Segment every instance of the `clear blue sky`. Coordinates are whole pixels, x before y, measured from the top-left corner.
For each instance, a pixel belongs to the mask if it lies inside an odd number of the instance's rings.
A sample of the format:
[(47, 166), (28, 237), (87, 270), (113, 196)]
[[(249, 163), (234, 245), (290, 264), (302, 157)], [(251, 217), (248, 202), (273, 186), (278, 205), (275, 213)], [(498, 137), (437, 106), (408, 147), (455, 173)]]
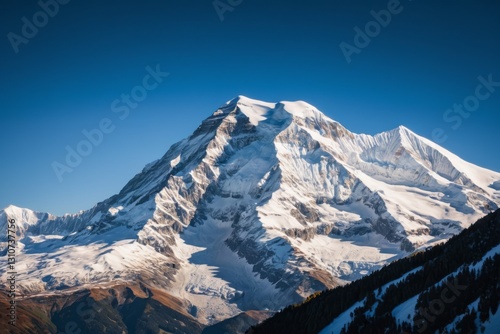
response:
[[(353, 53), (349, 64), (339, 45), (343, 42), (355, 46), (356, 26), (362, 29), (374, 19), (370, 12), (388, 9), (388, 1), (301, 1), (223, 0), (219, 3), (238, 4), (219, 16), (211, 0), (105, 1), (72, 0), (60, 7), (57, 14), (45, 17), (36, 1), (5, 0), (0, 3), (1, 42), (0, 47), (0, 155), (0, 208), (10, 204), (58, 214), (86, 209), (116, 193), (146, 164), (162, 156), (172, 144), (187, 136), (220, 105), (240, 94), (267, 101), (306, 100), (354, 132), (373, 134), (403, 125), (430, 139), (434, 128), (441, 127), (448, 139), (440, 144), (472, 163), (499, 171), (500, 86), (492, 93), (454, 130), (457, 120), (447, 122), (442, 118), (446, 110), (475, 94), (479, 75), (500, 82), (500, 4), (496, 1), (401, 1), (387, 26), (372, 31), (370, 43)], [(105, 118), (110, 119), (114, 128), (72, 172), (64, 174), (61, 183), (51, 167), (54, 161), (64, 163), (67, 145), (74, 148), (85, 138), (81, 130), (93, 130)], [(149, 66), (154, 69), (157, 64), (169, 75), (122, 120), (111, 104), (141, 84)], [(12, 33), (22, 37), (24, 18), (40, 25), (36, 34), (25, 27), (26, 41), (12, 43)]]

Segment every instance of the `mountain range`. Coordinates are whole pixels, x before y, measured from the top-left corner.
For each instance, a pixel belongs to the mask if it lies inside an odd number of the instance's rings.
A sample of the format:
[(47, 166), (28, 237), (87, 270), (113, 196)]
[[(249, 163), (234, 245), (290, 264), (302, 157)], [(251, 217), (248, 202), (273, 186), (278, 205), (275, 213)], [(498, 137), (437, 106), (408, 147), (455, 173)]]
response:
[[(0, 211), (0, 228), (6, 232), (9, 220), (15, 219), (17, 231), (17, 290), (22, 318), (31, 319), (29, 331), (61, 331), (70, 320), (87, 331), (115, 326), (116, 332), (143, 333), (142, 329), (151, 325), (150, 332), (199, 332), (224, 320), (253, 325), (290, 304), (300, 302), (314, 292), (337, 287), (361, 278), (389, 263), (445, 241), (500, 205), (500, 174), (469, 163), (429, 140), (402, 126), (373, 136), (353, 133), (309, 104), (303, 101), (270, 103), (239, 96), (217, 109), (187, 138), (171, 146), (163, 157), (147, 165), (115, 195), (84, 211), (61, 216), (10, 206)], [(80, 303), (96, 303), (102, 311), (88, 321), (73, 319)], [(0, 280), (7, 282), (7, 237), (0, 235)], [(129, 321), (132, 314), (140, 320)]]

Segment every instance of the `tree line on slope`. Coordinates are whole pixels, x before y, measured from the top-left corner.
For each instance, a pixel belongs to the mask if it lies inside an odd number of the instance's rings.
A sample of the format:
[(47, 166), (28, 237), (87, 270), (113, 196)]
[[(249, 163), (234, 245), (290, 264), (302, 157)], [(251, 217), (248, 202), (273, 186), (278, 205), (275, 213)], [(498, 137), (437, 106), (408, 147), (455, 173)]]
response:
[[(452, 333), (456, 330), (460, 333), (473, 333), (477, 332), (476, 320), (478, 312), (480, 323), (484, 323), (492, 315), (496, 314), (500, 300), (500, 253), (486, 259), (479, 270), (471, 270), (468, 265), (464, 266), (456, 274), (450, 275), (440, 282), (420, 291), (416, 290), (415, 285), (419, 283), (413, 278), (406, 279), (390, 286), (381, 299), (377, 300), (373, 293), (368, 294), (366, 301), (362, 307), (356, 308), (352, 314), (350, 323), (343, 328), (340, 334), (367, 333), (435, 333), (446, 333), (446, 326), (462, 315), (466, 315), (457, 324)], [(409, 320), (398, 323), (392, 313), (397, 306), (409, 299), (407, 291), (414, 291), (412, 297), (418, 295), (415, 307), (415, 315), (413, 319), (413, 327)], [(469, 311), (469, 306), (473, 303), (478, 300), (478, 307)], [(376, 312), (371, 312), (373, 308)]]
[[(390, 313), (394, 307), (414, 296), (428, 289), (464, 264), (471, 263), (478, 261), (491, 249), (500, 243), (500, 209), (484, 217), (445, 243), (396, 261), (365, 277), (341, 287), (316, 293), (309, 297), (304, 302), (286, 307), (273, 317), (256, 326), (249, 329), (248, 333), (252, 334), (267, 333), (318, 333), (342, 313), (383, 286), (399, 278), (414, 269), (422, 266), (422, 269), (408, 275), (399, 285), (390, 286), (384, 294), (385, 298), (379, 301), (375, 313), (379, 321), (386, 322), (386, 326), (397, 325), (392, 322)], [(494, 303), (493, 297), (483, 297), (483, 303)], [(490, 286), (491, 291), (484, 290), (484, 294), (490, 296), (495, 287)], [(412, 328), (400, 329), (411, 333)]]

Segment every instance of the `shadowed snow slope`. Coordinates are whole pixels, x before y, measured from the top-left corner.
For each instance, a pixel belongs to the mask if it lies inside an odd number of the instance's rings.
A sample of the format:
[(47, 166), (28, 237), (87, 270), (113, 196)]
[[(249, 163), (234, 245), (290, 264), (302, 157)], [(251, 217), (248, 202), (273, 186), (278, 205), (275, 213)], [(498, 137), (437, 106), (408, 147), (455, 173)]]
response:
[[(10, 206), (0, 212), (0, 227), (6, 231), (7, 219), (15, 219), (18, 233), (17, 268), (21, 292), (34, 294), (111, 281), (142, 280), (190, 302), (188, 311), (202, 323), (213, 323), (251, 309), (278, 309), (315, 291), (333, 287), (362, 276), (414, 250), (446, 239), (459, 232), (500, 203), (500, 174), (468, 163), (443, 148), (403, 127), (372, 136), (352, 133), (304, 101), (267, 103), (240, 96), (228, 102), (203, 121), (191, 136), (173, 145), (161, 159), (149, 164), (116, 195), (83, 212), (59, 217)], [(1, 281), (6, 282), (6, 258), (0, 260)], [(7, 253), (5, 234), (0, 237), (2, 255)]]

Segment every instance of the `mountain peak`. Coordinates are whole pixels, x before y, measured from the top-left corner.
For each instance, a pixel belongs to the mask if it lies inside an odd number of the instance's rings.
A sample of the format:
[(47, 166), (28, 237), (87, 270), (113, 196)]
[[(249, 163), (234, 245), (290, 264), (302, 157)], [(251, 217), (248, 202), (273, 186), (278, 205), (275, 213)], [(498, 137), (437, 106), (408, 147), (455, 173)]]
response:
[(267, 119), (268, 117), (275, 118), (278, 114), (280, 119), (291, 117), (295, 117), (301, 119), (313, 119), (320, 122), (326, 120), (333, 121), (312, 105), (302, 100), (292, 101), (267, 102), (250, 98), (242, 95), (240, 95), (228, 101), (225, 106), (219, 109), (214, 115), (220, 114), (221, 110), (229, 107), (231, 109), (238, 107), (240, 111), (248, 117), (253, 125), (257, 125), (261, 121)]
[(16, 206), (11, 204), (4, 208), (4, 211), (10, 210), (8, 211), (17, 210), (22, 210), (22, 208)]
[(387, 133), (398, 134), (396, 135), (405, 136), (411, 134), (415, 135), (415, 133), (408, 128), (402, 125), (399, 125), (399, 126), (391, 130), (387, 131)]
[[(431, 245), (455, 234), (485, 212), (498, 207), (500, 196), (500, 174), (469, 164), (403, 126), (374, 136), (352, 133), (304, 101), (263, 102), (240, 95), (219, 108), (187, 138), (173, 145), (162, 158), (149, 165), (127, 183), (120, 193), (101, 202), (85, 212), (57, 217), (44, 213), (11, 207), (0, 212), (0, 229), (6, 230), (7, 219), (14, 218), (21, 223), (18, 228), (20, 250), (17, 261), (36, 266), (43, 263), (38, 270), (21, 272), (19, 290), (39, 292), (108, 281), (111, 273), (123, 280), (135, 280), (142, 277), (193, 306), (203, 323), (232, 316), (241, 311), (256, 309), (279, 309), (313, 292), (361, 277), (417, 247)], [(6, 254), (8, 245), (5, 235), (0, 237), (0, 254)], [(5, 274), (0, 273), (0, 281), (7, 281)]]
[(225, 103), (227, 104), (225, 105), (234, 105), (238, 104), (247, 105), (267, 105), (270, 107), (274, 107), (276, 103), (272, 103), (259, 100), (255, 99), (242, 95), (239, 95)]
[(387, 135), (391, 138), (396, 141), (397, 144), (407, 147), (411, 147), (415, 145), (419, 145), (419, 142), (425, 141), (425, 138), (421, 137), (403, 125), (399, 125), (399, 126), (389, 131), (381, 133), (383, 135)]
[(406, 127), (402, 125), (400, 125), (396, 128), (401, 132), (412, 132), (411, 130)]

